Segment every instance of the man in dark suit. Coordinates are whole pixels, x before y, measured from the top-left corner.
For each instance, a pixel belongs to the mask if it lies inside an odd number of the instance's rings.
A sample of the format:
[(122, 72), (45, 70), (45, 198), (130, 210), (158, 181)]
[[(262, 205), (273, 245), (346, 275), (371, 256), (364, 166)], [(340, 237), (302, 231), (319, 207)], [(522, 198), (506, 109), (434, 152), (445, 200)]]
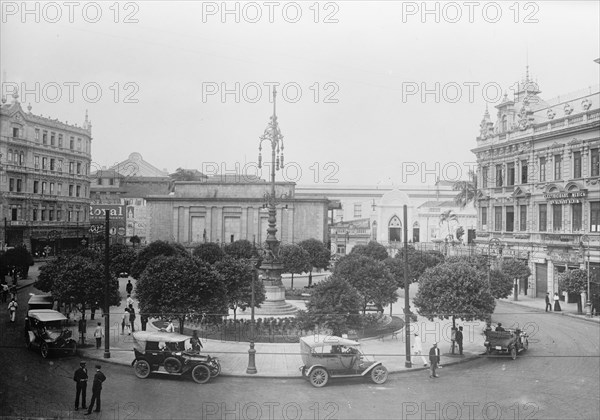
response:
[(457, 332), (456, 330), (456, 342), (458, 346), (459, 354), (462, 355), (463, 355), (463, 328), (461, 325), (458, 330)]
[(101, 371), (101, 366), (96, 364), (96, 374), (94, 375), (94, 379), (92, 389), (92, 396), (88, 410), (84, 415), (90, 415), (94, 406), (95, 401), (96, 403), (96, 408), (95, 412), (101, 412), (101, 396), (102, 384), (106, 379), (105, 375)]
[(500, 332), (504, 332), (505, 330), (502, 326), (501, 322), (500, 324), (499, 322), (495, 330), (495, 331)]
[(545, 300), (545, 305), (546, 303), (545, 312), (552, 311), (552, 307), (549, 295), (549, 293), (546, 293)]
[(79, 405), (80, 397), (81, 395), (82, 408), (86, 410), (86, 394), (88, 375), (85, 361), (80, 361), (80, 367), (75, 371), (73, 380), (76, 382), (76, 389), (75, 410), (79, 410)]
[(430, 378), (435, 378), (439, 377), (436, 373), (436, 369), (440, 360), (440, 351), (438, 347), (437, 348), (437, 343), (434, 343), (429, 352), (430, 368)]

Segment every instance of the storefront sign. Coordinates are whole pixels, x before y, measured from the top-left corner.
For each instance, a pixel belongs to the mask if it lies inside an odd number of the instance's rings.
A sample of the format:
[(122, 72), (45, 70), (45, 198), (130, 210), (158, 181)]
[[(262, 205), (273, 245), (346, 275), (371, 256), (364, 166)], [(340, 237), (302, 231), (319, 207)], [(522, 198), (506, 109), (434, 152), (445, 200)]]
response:
[(104, 222), (106, 213), (108, 212), (111, 221), (125, 221), (125, 205), (93, 204), (90, 207), (90, 222)]
[(552, 193), (544, 194), (544, 198), (546, 198), (550, 204), (568, 204), (581, 203), (581, 199), (587, 197), (587, 190), (580, 190), (582, 191), (570, 192)]

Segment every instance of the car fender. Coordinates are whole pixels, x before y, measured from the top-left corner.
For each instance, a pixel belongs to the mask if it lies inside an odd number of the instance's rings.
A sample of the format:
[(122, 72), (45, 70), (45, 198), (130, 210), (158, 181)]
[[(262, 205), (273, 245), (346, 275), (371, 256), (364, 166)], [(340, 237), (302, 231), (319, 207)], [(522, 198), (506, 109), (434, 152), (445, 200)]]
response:
[(27, 331), (28, 333), (29, 340), (31, 343), (35, 343), (36, 342), (36, 338), (35, 334), (31, 331)]
[(313, 369), (314, 370), (316, 368), (320, 368), (325, 369), (328, 373), (328, 369), (325, 366), (320, 364), (315, 364), (317, 365), (313, 365), (306, 370), (305, 373), (307, 377), (309, 376)]
[(361, 376), (365, 376), (367, 374), (376, 367), (382, 365), (382, 362), (378, 362), (374, 363), (365, 370), (361, 375)]

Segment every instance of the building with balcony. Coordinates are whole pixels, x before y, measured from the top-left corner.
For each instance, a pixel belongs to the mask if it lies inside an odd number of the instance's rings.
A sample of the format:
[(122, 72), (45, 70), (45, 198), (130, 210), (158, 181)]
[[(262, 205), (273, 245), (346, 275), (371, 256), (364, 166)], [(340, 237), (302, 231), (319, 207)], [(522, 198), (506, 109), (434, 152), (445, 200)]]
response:
[(537, 83), (530, 79), (528, 71), (511, 100), (507, 95), (497, 107), (495, 122), (486, 108), (481, 124), (476, 148), (472, 150), (477, 159), (479, 192), (477, 197), (478, 219), (476, 242), (482, 253), (520, 258), (528, 263), (532, 272), (531, 278), (519, 286), (523, 294), (528, 290), (535, 296), (541, 297), (548, 293), (560, 292), (557, 274), (573, 268), (584, 268), (589, 257), (591, 271), (596, 277), (600, 266), (600, 95), (598, 86), (547, 100), (542, 98)]
[(89, 177), (91, 158), (91, 123), (86, 116), (82, 126), (32, 114), (30, 104), (24, 112), (15, 91), (10, 104), (3, 97), (0, 109), (0, 239), (3, 247), (24, 244), (34, 253), (52, 253), (60, 249), (77, 247), (86, 236), (89, 225), (90, 184)]

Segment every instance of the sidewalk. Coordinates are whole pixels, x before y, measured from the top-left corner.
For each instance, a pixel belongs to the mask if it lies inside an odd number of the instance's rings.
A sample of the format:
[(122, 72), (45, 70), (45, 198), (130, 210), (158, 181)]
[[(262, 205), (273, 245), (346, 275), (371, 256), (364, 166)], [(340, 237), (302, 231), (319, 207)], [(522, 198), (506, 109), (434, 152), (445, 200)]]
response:
[[(437, 341), (442, 353), (441, 365), (446, 366), (474, 359), (483, 353), (483, 337), (481, 333), (485, 324), (480, 321), (459, 324), (464, 326), (464, 356), (450, 354), (450, 334), (451, 320), (429, 322), (421, 317), (418, 322), (411, 325), (411, 332), (419, 332), (418, 338), (411, 333), (411, 340), (417, 338), (422, 340), (422, 347), (427, 363), (429, 348)], [(299, 343), (255, 343), (257, 374), (250, 376), (301, 378), (299, 368), (302, 364)], [(92, 336), (93, 326), (88, 325), (87, 341), (88, 345), (79, 349), (83, 358), (130, 366), (133, 360), (133, 341), (130, 335), (121, 335), (120, 318), (125, 305), (123, 301), (120, 307), (111, 307), (110, 359), (104, 359), (104, 341), (100, 349), (95, 349)], [(411, 356), (413, 368), (405, 368), (405, 335), (403, 330), (394, 335), (390, 334), (383, 337), (360, 340), (363, 352), (382, 362), (391, 373), (403, 372), (423, 368), (423, 360), (419, 357)], [(223, 376), (247, 376), (249, 343), (203, 339), (203, 352), (220, 359)], [(119, 279), (121, 295), (126, 298), (125, 287), (127, 279)], [(147, 325), (147, 331), (158, 330), (150, 321)], [(136, 330), (139, 330), (139, 315), (136, 321)], [(96, 321), (103, 322), (102, 317), (97, 317)], [(399, 312), (403, 310), (397, 304)], [(136, 306), (136, 313), (140, 312)]]
[[(514, 301), (512, 296), (506, 299), (500, 299), (499, 301), (512, 304), (539, 310), (541, 312), (545, 312), (545, 298), (531, 297), (533, 296), (518, 295), (518, 300)], [(591, 322), (600, 323), (600, 316), (597, 315), (589, 318), (585, 315), (585, 307), (582, 308), (584, 313), (580, 315), (577, 310), (577, 303), (560, 302), (561, 308), (561, 312), (550, 312), (554, 315), (558, 315), (567, 316)]]

